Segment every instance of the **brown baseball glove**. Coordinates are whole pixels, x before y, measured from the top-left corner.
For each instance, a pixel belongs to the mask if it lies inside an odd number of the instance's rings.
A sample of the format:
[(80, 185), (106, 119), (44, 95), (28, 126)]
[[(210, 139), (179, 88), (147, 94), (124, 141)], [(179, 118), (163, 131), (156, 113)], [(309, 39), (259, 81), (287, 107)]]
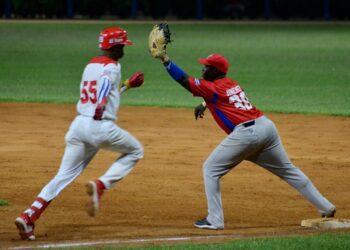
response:
[(166, 23), (155, 24), (149, 35), (149, 50), (151, 54), (154, 58), (160, 59), (164, 62), (168, 58), (167, 55), (166, 50), (167, 44), (171, 42), (170, 36), (171, 36), (170, 30), (168, 24)]

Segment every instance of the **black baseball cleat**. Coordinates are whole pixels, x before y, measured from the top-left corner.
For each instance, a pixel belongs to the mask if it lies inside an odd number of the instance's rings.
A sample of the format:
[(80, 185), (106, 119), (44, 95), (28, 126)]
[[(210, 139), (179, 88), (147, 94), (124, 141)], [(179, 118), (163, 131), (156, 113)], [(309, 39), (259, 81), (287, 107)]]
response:
[(204, 219), (196, 221), (194, 224), (195, 227), (202, 229), (206, 229), (219, 230), (224, 228), (222, 227), (217, 227), (208, 222), (208, 221), (205, 217)]
[(333, 218), (334, 217), (336, 212), (336, 208), (334, 207), (330, 212), (321, 214), (322, 218)]

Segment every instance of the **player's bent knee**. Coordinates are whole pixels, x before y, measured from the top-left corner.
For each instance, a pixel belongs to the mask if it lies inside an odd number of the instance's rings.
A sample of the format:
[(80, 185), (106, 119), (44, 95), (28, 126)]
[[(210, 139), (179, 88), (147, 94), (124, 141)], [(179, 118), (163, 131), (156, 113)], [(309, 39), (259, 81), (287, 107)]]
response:
[(206, 160), (204, 164), (203, 165), (203, 170), (202, 168), (203, 173), (203, 177), (204, 175), (206, 178), (210, 177), (208, 178), (215, 177), (212, 175), (214, 175), (213, 171), (211, 170), (213, 170), (213, 166), (210, 161)]
[(137, 148), (133, 151), (133, 153), (136, 158), (136, 160), (139, 160), (143, 158), (144, 156), (144, 149), (142, 145), (140, 143)]
[(202, 168), (203, 174), (204, 175), (208, 172), (210, 165), (209, 166), (208, 161), (209, 160), (205, 161)]

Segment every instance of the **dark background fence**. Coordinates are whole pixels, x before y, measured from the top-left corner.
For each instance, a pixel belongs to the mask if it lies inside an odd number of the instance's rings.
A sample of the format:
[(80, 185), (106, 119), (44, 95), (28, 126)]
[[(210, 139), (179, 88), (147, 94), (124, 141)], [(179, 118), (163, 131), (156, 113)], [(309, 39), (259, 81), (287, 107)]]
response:
[(2, 18), (11, 18), (22, 19), (26, 18), (51, 19), (137, 19), (141, 20), (154, 19), (186, 19), (209, 20), (257, 20), (261, 19), (268, 20), (350, 20), (350, 0), (0, 0), (0, 13), (2, 13)]

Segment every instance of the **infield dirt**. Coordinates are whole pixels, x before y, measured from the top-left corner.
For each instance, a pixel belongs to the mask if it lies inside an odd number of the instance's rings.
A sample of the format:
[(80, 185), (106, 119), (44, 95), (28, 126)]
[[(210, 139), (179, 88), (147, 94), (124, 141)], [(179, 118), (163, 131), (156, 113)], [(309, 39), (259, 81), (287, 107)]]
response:
[[(271, 236), (314, 233), (320, 231), (299, 227), (302, 219), (318, 218), (319, 214), (300, 194), (283, 181), (258, 166), (248, 162), (243, 162), (222, 178), (222, 195), (226, 222), (225, 230), (215, 231), (201, 230), (193, 227), (194, 220), (203, 218), (206, 214), (206, 202), (202, 177), (202, 165), (208, 155), (225, 136), (216, 124), (208, 112), (204, 119), (196, 121), (191, 109), (177, 109), (150, 107), (121, 107), (117, 124), (135, 135), (144, 146), (145, 156), (128, 176), (105, 194), (102, 199), (101, 209), (96, 217), (92, 218), (88, 216), (85, 210), (86, 199), (85, 184), (103, 174), (119, 154), (107, 151), (100, 151), (84, 172), (54, 200), (36, 224), (36, 233), (37, 241), (33, 243), (20, 240), (14, 222), (15, 217), (30, 205), (42, 188), (57, 172), (64, 150), (64, 136), (76, 114), (74, 105), (12, 103), (0, 103), (0, 159), (1, 199), (9, 201), (10, 205), (0, 207), (1, 214), (0, 227), (0, 248), (20, 246), (32, 246), (39, 244), (110, 239), (127, 239), (213, 235), (230, 235), (234, 238), (261, 236)], [(294, 164), (301, 168), (323, 194), (338, 207), (336, 217), (343, 218), (350, 218), (350, 152), (349, 148), (350, 136), (350, 117), (344, 117), (285, 114), (266, 114), (276, 123), (286, 149)]]

